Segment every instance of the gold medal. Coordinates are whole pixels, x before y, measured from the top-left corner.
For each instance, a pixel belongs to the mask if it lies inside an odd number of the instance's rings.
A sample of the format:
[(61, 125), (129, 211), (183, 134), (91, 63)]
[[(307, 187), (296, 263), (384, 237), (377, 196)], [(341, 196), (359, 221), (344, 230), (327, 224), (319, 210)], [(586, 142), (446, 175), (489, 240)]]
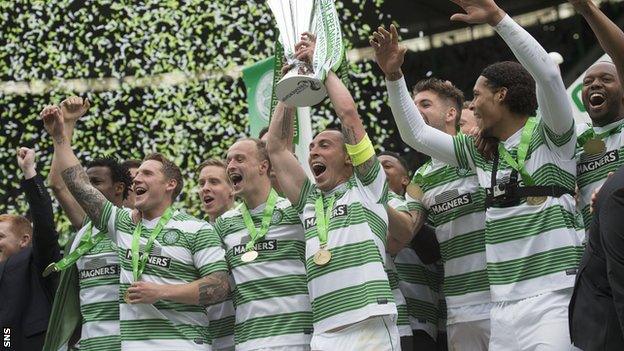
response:
[(530, 205), (534, 206), (543, 204), (547, 199), (547, 196), (530, 196), (526, 198), (526, 202)]
[(330, 251), (322, 247), (314, 254), (314, 256), (313, 260), (316, 265), (323, 266), (327, 264), (331, 259), (332, 255)]
[(55, 272), (57, 272), (60, 270), (56, 267), (56, 263), (54, 262), (50, 264), (44, 269), (44, 270), (42, 274), (43, 277), (46, 277)]
[(251, 250), (246, 252), (241, 256), (241, 260), (246, 263), (254, 261), (258, 256), (258, 252), (254, 250)]
[(128, 304), (131, 304), (129, 296), (129, 292), (127, 289), (124, 294), (124, 298), (123, 296), (124, 301)]
[(604, 141), (600, 139), (592, 138), (594, 139), (591, 139), (587, 140), (583, 146), (584, 152), (591, 155), (602, 154), (606, 149), (606, 147)]

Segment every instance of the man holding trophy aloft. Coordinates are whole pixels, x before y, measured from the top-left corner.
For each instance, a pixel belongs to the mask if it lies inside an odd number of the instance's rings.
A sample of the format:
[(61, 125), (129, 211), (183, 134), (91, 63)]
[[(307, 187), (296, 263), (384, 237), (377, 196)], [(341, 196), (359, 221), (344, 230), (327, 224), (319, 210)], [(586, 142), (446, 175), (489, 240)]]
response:
[(315, 35), (296, 33), (301, 39), (294, 52), (295, 37), (283, 43), (287, 58), (297, 71), (287, 73), (280, 83), (285, 83), (292, 76), (301, 76), (297, 60), (312, 62), (312, 77), (322, 82), (334, 109), (341, 122), (342, 131), (326, 130), (316, 135), (311, 143), (308, 164), (313, 174), (314, 183), (308, 178), (299, 162), (288, 147), (293, 131), (294, 115), (286, 105), (294, 105), (301, 101), (310, 104), (314, 102), (313, 96), (322, 89), (315, 90), (312, 78), (299, 77), (299, 82), (286, 93), (278, 96), (283, 102), (278, 103), (269, 128), (267, 146), (273, 169), (285, 195), (297, 210), (305, 230), (306, 242), (305, 254), (308, 286), (312, 306), (314, 331), (311, 344), (311, 350), (400, 350), (399, 334), (396, 324), (397, 311), (385, 270), (385, 237), (388, 225), (388, 216), (385, 209), (388, 193), (385, 176), (358, 113), (353, 98), (343, 83), (334, 72), (339, 69), (344, 54), (333, 0), (300, 1), (272, 0), (269, 4), (277, 20), (282, 42), (288, 28), (302, 28), (283, 20), (296, 21), (297, 17), (288, 17), (282, 10), (297, 10), (306, 4), (315, 14), (308, 27), (314, 29)]

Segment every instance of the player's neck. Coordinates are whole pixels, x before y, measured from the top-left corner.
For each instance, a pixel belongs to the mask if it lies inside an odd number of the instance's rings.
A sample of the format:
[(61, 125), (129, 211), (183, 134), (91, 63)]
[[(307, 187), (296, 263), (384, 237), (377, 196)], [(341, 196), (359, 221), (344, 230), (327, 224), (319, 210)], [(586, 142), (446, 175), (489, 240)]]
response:
[(171, 202), (169, 201), (164, 201), (152, 208), (141, 211), (142, 215), (143, 218), (147, 220), (152, 220), (159, 217), (163, 215), (166, 210), (171, 206)]
[(603, 127), (621, 120), (624, 118), (624, 112), (620, 111), (618, 115), (608, 117), (603, 119), (597, 120), (592, 120), (592, 126), (597, 127)]
[(501, 141), (505, 141), (519, 130), (523, 128), (527, 121), (530, 116), (526, 116), (510, 114), (501, 121), (505, 121), (502, 123), (500, 123), (500, 128), (497, 132), (495, 136), (497, 138)]
[(261, 179), (259, 182), (259, 186), (253, 188), (246, 192), (242, 197), (244, 202), (248, 209), (252, 209), (257, 207), (266, 202), (268, 197), (271, 190), (271, 184), (269, 178), (265, 179)]

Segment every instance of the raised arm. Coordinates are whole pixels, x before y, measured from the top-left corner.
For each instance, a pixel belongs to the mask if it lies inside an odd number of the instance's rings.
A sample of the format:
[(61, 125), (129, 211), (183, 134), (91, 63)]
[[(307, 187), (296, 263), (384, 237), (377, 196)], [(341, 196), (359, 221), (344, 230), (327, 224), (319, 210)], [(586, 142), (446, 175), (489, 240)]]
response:
[[(51, 189), (55, 197), (68, 217), (74, 229), (79, 229), (83, 224), (86, 217), (85, 211), (82, 208), (70, 193), (61, 176), (57, 158), (53, 157), (52, 163), (48, 177), (48, 181)], [(64, 134), (67, 141), (71, 142), (77, 120), (86, 113), (90, 106), (89, 100), (74, 96), (64, 100), (61, 104), (61, 111), (65, 125)]]
[(604, 51), (612, 58), (618, 73), (618, 77), (621, 83), (624, 84), (624, 32), (614, 23), (590, 0), (568, 0), (574, 7), (586, 20), (592, 29)]
[(35, 164), (35, 154), (34, 150), (22, 147), (18, 149), (17, 156), (18, 164), (24, 176), (21, 185), (26, 197), (31, 215), (33, 224), (33, 231), (32, 244), (35, 261), (40, 272), (41, 272), (51, 263), (60, 259), (60, 248), (58, 244), (58, 234), (55, 227), (52, 205), (50, 196), (47, 191), (40, 176), (37, 174)]
[(41, 113), (45, 128), (52, 137), (54, 148), (54, 153), (53, 157), (57, 160), (58, 169), (69, 191), (91, 220), (95, 223), (99, 223), (105, 205), (107, 200), (99, 191), (92, 186), (86, 173), (71, 149), (70, 141), (65, 134), (65, 126), (61, 111), (58, 106), (48, 106)]
[(295, 108), (288, 106), (282, 102), (278, 102), (272, 117), (267, 135), (267, 149), (271, 162), (271, 166), (286, 197), (293, 203), (298, 203), (301, 190), (307, 178), (304, 170), (292, 151), (290, 142), (293, 138), (294, 128)]
[(427, 125), (424, 121), (413, 101), (407, 88), (401, 69), (406, 49), (398, 45), (398, 32), (393, 24), (388, 31), (380, 27), (374, 34), (370, 42), (374, 50), (377, 63), (385, 74), (390, 106), (399, 131), (403, 141), (415, 149), (451, 165), (458, 165), (455, 154), (452, 136)]

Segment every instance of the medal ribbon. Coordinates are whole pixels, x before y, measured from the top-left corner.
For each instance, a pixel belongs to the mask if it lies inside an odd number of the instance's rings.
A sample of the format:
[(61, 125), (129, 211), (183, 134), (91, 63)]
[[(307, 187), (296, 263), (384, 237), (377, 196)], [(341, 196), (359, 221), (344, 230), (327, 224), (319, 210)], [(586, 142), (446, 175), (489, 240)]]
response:
[(143, 252), (141, 255), (139, 251), (139, 246), (143, 225), (142, 223), (137, 224), (133, 233), (131, 249), (132, 269), (134, 281), (138, 281), (144, 270), (152, 247), (155, 239), (159, 235), (163, 228), (173, 215), (173, 207), (167, 208), (150, 235)]
[(266, 206), (263, 212), (262, 217), (261, 226), (258, 231), (255, 226), (246, 204), (243, 202), (240, 208), (246, 228), (248, 229), (251, 240), (246, 245), (245, 250), (248, 251), (253, 249), (257, 241), (265, 236), (268, 231), (278, 196), (276, 190), (271, 189), (269, 196), (266, 203)]
[(597, 139), (601, 140), (616, 133), (620, 131), (624, 124), (620, 124), (612, 128), (599, 134), (596, 134), (593, 128), (590, 128), (577, 137), (577, 144), (582, 147), (589, 140), (593, 139)]
[(498, 148), (499, 153), (512, 168), (516, 170), (520, 174), (525, 185), (530, 186), (534, 185), (534, 181), (525, 168), (525, 163), (532, 135), (537, 123), (535, 118), (532, 117), (527, 120), (522, 133), (520, 143), (517, 148), (517, 162), (505, 148), (502, 142), (499, 143)]
[(329, 199), (328, 207), (325, 210), (324, 205), (324, 199), (322, 194), (315, 200), (315, 211), (316, 217), (317, 231), (320, 243), (320, 247), (323, 248), (326, 246), (327, 242), (329, 225), (329, 221), (332, 213), (335, 200), (335, 195)]
[(67, 268), (76, 262), (77, 260), (88, 252), (96, 245), (105, 238), (105, 231), (100, 231), (94, 236), (92, 236), (93, 228), (92, 222), (88, 222), (86, 231), (82, 237), (79, 246), (68, 255), (62, 259), (57, 262), (52, 264), (50, 267), (54, 267), (52, 271), (61, 271)]

